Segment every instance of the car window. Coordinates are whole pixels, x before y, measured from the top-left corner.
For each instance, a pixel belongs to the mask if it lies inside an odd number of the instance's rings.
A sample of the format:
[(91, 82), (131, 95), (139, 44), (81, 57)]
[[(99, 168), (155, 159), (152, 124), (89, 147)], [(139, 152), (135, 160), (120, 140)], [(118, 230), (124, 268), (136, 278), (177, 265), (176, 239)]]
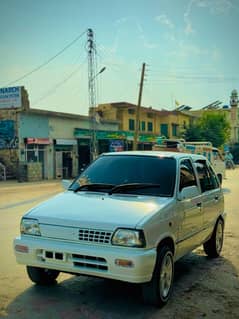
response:
[(197, 186), (196, 176), (195, 175), (191, 161), (189, 159), (185, 159), (181, 161), (180, 166), (180, 176), (179, 191), (181, 191), (184, 187), (193, 186), (193, 185)]
[(196, 165), (200, 183), (202, 192), (206, 192), (206, 191), (218, 188), (219, 186), (218, 180), (216, 176), (209, 163), (208, 163), (204, 160), (200, 160), (196, 161), (197, 165)]
[(73, 189), (79, 187), (79, 185), (96, 183), (118, 185), (136, 183), (147, 183), (158, 184), (161, 186), (153, 188), (129, 190), (129, 192), (162, 196), (173, 196), (175, 186), (176, 174), (176, 159), (169, 157), (145, 156), (117, 155), (118, 156), (110, 155), (103, 155), (90, 165), (78, 178), (71, 187)]

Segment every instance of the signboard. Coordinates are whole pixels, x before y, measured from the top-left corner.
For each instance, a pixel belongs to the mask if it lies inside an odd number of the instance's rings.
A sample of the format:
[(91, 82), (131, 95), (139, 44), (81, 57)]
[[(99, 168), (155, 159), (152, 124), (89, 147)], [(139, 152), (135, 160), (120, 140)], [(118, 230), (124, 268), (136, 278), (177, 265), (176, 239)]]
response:
[(51, 144), (51, 143), (50, 139), (46, 138), (27, 138), (26, 141), (27, 144), (40, 144), (47, 145)]
[(77, 141), (72, 139), (56, 139), (56, 144), (59, 145), (77, 145)]
[(12, 120), (0, 120), (0, 149), (8, 149), (17, 148), (18, 144), (18, 139), (16, 135), (15, 134), (15, 122)]
[(18, 108), (22, 106), (21, 103), (21, 87), (10, 87), (6, 88), (0, 88), (0, 109), (7, 108)]
[[(124, 140), (133, 141), (134, 139), (134, 132), (122, 131), (105, 131), (97, 130), (95, 131), (96, 135), (96, 139), (99, 140), (103, 139), (114, 140)], [(158, 138), (158, 136), (157, 135), (147, 134), (139, 134), (138, 142), (153, 143), (155, 143)], [(92, 131), (90, 130), (75, 128), (74, 133), (75, 138), (91, 138), (92, 136)]]
[(110, 141), (110, 143), (109, 148), (110, 152), (119, 152), (124, 150), (124, 144), (123, 140), (114, 140)]

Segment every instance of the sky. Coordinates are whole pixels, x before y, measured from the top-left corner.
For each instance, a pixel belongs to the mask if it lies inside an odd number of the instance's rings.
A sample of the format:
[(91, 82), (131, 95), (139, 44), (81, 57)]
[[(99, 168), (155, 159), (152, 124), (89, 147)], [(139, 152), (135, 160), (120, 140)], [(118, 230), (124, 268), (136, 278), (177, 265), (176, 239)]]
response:
[(105, 71), (96, 76), (96, 103), (125, 102), (137, 104), (142, 64), (146, 64), (141, 106), (171, 110), (175, 109), (176, 105), (189, 105), (195, 110), (218, 100), (224, 105), (229, 105), (231, 90), (239, 88), (239, 43), (237, 33), (239, 29), (239, 0), (123, 0), (119, 1), (59, 0), (0, 0), (0, 87), (23, 86), (28, 90), (31, 108), (88, 115), (89, 105), (87, 43), (87, 29), (91, 28), (94, 33), (97, 60), (96, 73), (105, 66)]

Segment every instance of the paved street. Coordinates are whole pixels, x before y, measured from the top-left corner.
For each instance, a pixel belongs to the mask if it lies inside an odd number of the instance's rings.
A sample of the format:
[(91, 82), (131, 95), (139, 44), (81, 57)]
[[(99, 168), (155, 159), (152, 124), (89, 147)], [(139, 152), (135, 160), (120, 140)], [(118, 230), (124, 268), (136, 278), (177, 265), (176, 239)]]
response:
[(199, 318), (232, 319), (239, 318), (239, 231), (239, 213), (238, 209), (239, 179), (239, 168), (227, 171), (227, 179), (222, 182), (225, 189), (225, 202), (228, 215), (225, 233), (225, 241), (222, 256), (216, 260), (211, 260), (206, 257), (201, 248), (176, 263), (175, 286), (172, 298), (166, 307), (161, 310), (142, 304), (140, 297), (140, 290), (138, 286), (85, 277), (78, 277), (61, 274), (57, 285), (49, 288), (35, 286), (27, 277), (24, 266), (16, 264), (12, 246), (12, 240), (19, 232), (19, 222), (23, 213), (38, 203), (63, 190), (59, 181), (31, 183), (0, 182), (0, 314), (0, 318), (17, 319), (72, 319), (76, 318), (85, 319), (129, 318), (136, 319), (146, 319), (167, 318), (188, 319)]

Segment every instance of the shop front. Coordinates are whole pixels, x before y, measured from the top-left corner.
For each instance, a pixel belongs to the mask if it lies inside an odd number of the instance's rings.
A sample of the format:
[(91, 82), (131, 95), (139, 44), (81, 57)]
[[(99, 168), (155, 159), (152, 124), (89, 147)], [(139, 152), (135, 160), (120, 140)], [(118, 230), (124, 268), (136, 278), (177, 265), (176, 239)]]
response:
[(52, 140), (48, 138), (34, 138), (30, 137), (32, 138), (25, 138), (24, 141), (25, 146), (24, 150), (25, 154), (25, 164), (31, 164), (26, 167), (28, 167), (27, 180), (36, 180), (47, 179), (49, 178), (48, 173), (48, 166), (49, 148), (52, 143)]
[(65, 179), (71, 178), (75, 176), (76, 176), (77, 172), (76, 162), (77, 144), (77, 140), (71, 139), (55, 139), (54, 142), (55, 165), (55, 176), (56, 178)]
[[(99, 155), (107, 152), (129, 151), (133, 149), (134, 132), (124, 131), (109, 131), (97, 130), (95, 133), (97, 154)], [(76, 128), (74, 132), (74, 136), (78, 139), (78, 149), (79, 165), (79, 169), (83, 168), (90, 163), (90, 152), (91, 138), (93, 135), (90, 130)], [(159, 137), (158, 135), (148, 134), (139, 134), (138, 145), (138, 150), (152, 150), (152, 146), (156, 143)]]

